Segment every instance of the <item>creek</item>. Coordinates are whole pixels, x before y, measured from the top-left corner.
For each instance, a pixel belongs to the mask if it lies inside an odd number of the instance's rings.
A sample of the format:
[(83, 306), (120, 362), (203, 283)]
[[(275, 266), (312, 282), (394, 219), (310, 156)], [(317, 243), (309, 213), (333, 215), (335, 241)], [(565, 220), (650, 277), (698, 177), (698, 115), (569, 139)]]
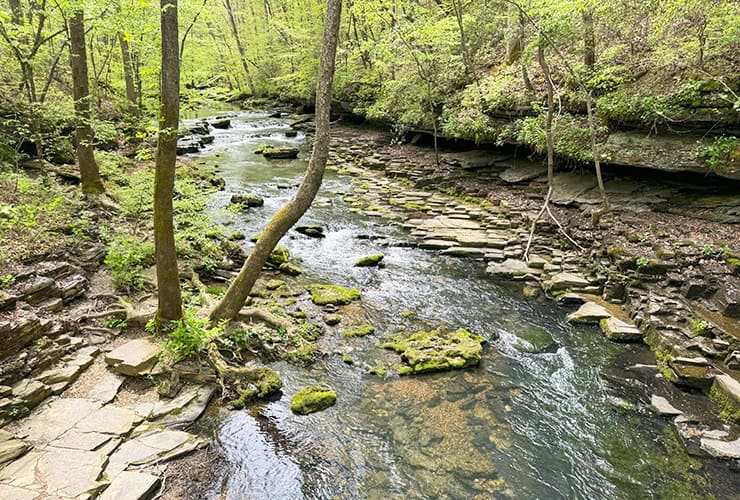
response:
[[(260, 404), (246, 411), (222, 412), (214, 423), (226, 462), (212, 482), (212, 492), (226, 491), (226, 498), (561, 498), (687, 498), (723, 495), (702, 463), (687, 455), (669, 420), (653, 415), (643, 404), (634, 406), (620, 398), (604, 373), (626, 373), (625, 353), (654, 363), (645, 347), (626, 347), (607, 341), (595, 327), (568, 324), (564, 311), (548, 300), (524, 298), (520, 288), (492, 280), (478, 263), (416, 248), (401, 225), (352, 211), (341, 198), (352, 190), (350, 177), (328, 172), (317, 201), (300, 223), (324, 226), (327, 237), (314, 240), (291, 231), (282, 242), (300, 262), (305, 279), (355, 287), (362, 291), (362, 303), (353, 313), (358, 322), (373, 323), (377, 333), (365, 338), (341, 338), (337, 329), (326, 327), (321, 350), (328, 353), (308, 369), (283, 362), (270, 364), (285, 381), (282, 398)], [(289, 120), (268, 117), (267, 113), (239, 112), (231, 116), (232, 128), (214, 131), (215, 143), (195, 159), (218, 168), (227, 188), (213, 196), (210, 207), (214, 218), (225, 220), (223, 211), (233, 193), (254, 192), (264, 197), (265, 205), (237, 217), (229, 228), (254, 236), (293, 194), (306, 167), (308, 151), (304, 132), (288, 139)], [(405, 327), (432, 327), (439, 324), (466, 328), (490, 339), (479, 368), (411, 377), (369, 375), (365, 368), (399, 361), (396, 355), (379, 347), (380, 339)], [(328, 385), (339, 395), (336, 407), (307, 416), (296, 416), (290, 412), (290, 396), (301, 386), (319, 383)], [(268, 161), (252, 152), (262, 143), (302, 148), (299, 160)], [(541, 353), (521, 352), (521, 338), (542, 328), (554, 338), (557, 347)], [(360, 256), (385, 253), (386, 269), (360, 268), (352, 266)], [(343, 363), (341, 353), (352, 353), (354, 365)]]

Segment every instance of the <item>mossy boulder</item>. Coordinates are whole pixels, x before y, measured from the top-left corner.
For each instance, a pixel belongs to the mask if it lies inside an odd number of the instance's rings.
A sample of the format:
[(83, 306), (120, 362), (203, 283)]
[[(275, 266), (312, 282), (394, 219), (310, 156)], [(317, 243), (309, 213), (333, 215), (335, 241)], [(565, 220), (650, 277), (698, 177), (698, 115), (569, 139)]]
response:
[(276, 290), (282, 288), (280, 287), (285, 287), (285, 282), (281, 280), (275, 279), (274, 279), (267, 281), (265, 284), (265, 288), (268, 290)]
[(317, 305), (326, 305), (330, 304), (337, 305), (346, 305), (360, 298), (361, 294), (359, 290), (352, 288), (346, 288), (335, 285), (314, 283), (307, 286), (306, 288), (311, 295), (312, 302)]
[(328, 388), (320, 386), (307, 386), (295, 393), (291, 400), (291, 410), (298, 415), (305, 415), (323, 410), (332, 406), (336, 403), (336, 393)]
[(316, 225), (309, 225), (305, 226), (300, 226), (295, 229), (299, 233), (312, 238), (316, 238), (320, 239), (325, 237), (324, 228), (320, 226)]
[(327, 325), (332, 326), (336, 325), (340, 323), (342, 319), (340, 315), (336, 314), (328, 314), (324, 315), (323, 320)]
[(284, 274), (291, 276), (297, 276), (303, 273), (301, 268), (297, 266), (287, 262), (285, 262), (278, 267), (279, 271)]
[(260, 207), (264, 205), (264, 199), (260, 196), (254, 193), (243, 193), (241, 194), (236, 194), (232, 196), (230, 201), (232, 205), (244, 208)]
[(539, 327), (530, 326), (514, 333), (523, 342), (517, 342), (512, 346), (520, 352), (533, 353), (552, 352), (558, 347), (552, 336), (545, 330)]
[(374, 255), (371, 255), (363, 257), (357, 260), (355, 264), (356, 267), (376, 267), (380, 265), (384, 258), (384, 254), (378, 254)]
[(383, 347), (394, 351), (401, 355), (402, 359), (407, 365), (399, 367), (399, 374), (405, 375), (465, 368), (479, 364), (482, 354), (482, 344), (486, 342), (484, 338), (463, 328), (450, 332), (439, 328), (431, 331), (419, 331), (408, 334), (400, 333), (389, 337), (389, 341), (384, 343)]
[(268, 147), (270, 146), (260, 149), (261, 154), (268, 159), (292, 159), (297, 158), (300, 151), (298, 148), (288, 147)]
[(279, 245), (273, 250), (268, 259), (268, 263), (275, 267), (279, 268), (282, 264), (287, 264), (290, 257), (289, 251), (285, 246)]
[(370, 335), (374, 333), (376, 329), (372, 325), (368, 324), (364, 324), (354, 328), (343, 331), (341, 334), (344, 337), (361, 337)]

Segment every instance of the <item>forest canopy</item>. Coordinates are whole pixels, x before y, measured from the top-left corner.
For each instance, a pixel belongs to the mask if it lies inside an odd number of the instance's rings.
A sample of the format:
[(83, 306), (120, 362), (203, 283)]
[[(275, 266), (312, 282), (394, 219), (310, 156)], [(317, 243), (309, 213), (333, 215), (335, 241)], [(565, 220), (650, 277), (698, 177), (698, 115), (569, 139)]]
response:
[[(542, 128), (536, 120), (542, 112), (545, 83), (535, 56), (541, 44), (552, 71), (556, 103), (561, 110), (560, 127), (583, 131), (576, 115), (584, 114), (584, 87), (594, 93), (597, 115), (603, 119), (658, 127), (688, 120), (735, 124), (740, 106), (738, 95), (740, 5), (730, 0), (593, 0), (418, 0), (414, 1), (346, 0), (343, 13), (334, 90), (335, 101), (345, 110), (394, 124), (399, 130), (438, 127), (444, 135), (488, 142), (513, 140), (542, 150)], [(69, 66), (70, 24), (75, 11), (84, 11), (95, 144), (103, 145), (118, 140), (113, 122), (128, 120), (141, 139), (155, 132), (149, 122), (135, 120), (156, 115), (159, 99), (160, 55), (159, 3), (144, 0), (103, 2), (97, 1), (3, 0), (0, 12), (0, 104), (3, 159), (10, 160), (18, 150), (33, 154), (35, 142), (48, 160), (73, 162), (72, 147), (64, 132), (72, 128), (73, 104)], [(230, 99), (256, 94), (312, 104), (319, 58), (325, 2), (274, 0), (187, 0), (179, 3), (182, 108), (195, 107), (202, 98)], [(574, 159), (588, 159), (589, 150), (572, 143), (555, 145)]]

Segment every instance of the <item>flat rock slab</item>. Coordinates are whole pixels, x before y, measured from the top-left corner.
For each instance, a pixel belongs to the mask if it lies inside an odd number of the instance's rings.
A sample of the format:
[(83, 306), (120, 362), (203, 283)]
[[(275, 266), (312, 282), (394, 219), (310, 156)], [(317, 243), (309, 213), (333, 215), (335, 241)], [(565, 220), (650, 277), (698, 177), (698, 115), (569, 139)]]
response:
[(487, 273), (496, 276), (504, 276), (513, 277), (526, 275), (532, 271), (527, 264), (527, 263), (521, 260), (513, 259), (508, 259), (499, 263), (490, 263), (487, 268)]
[(683, 414), (683, 412), (674, 407), (670, 403), (666, 398), (656, 395), (651, 395), (651, 406), (658, 414), (662, 415), (675, 416)]
[(590, 285), (590, 283), (584, 276), (567, 272), (562, 272), (554, 275), (546, 282), (545, 286), (550, 291), (560, 291), (572, 289), (582, 289)]
[(610, 340), (621, 342), (636, 342), (642, 340), (643, 336), (639, 329), (632, 325), (613, 317), (609, 317), (609, 318), (601, 320), (600, 325), (603, 332)]
[(551, 200), (554, 204), (568, 205), (574, 203), (578, 196), (592, 189), (596, 186), (596, 181), (593, 176), (570, 173), (561, 173), (554, 176), (553, 183), (553, 190)]
[[(0, 464), (1, 464), (11, 461), (24, 454), (29, 448), (28, 444), (20, 440), (16, 439), (11, 435), (4, 431), (0, 431)], [(4, 498), (1, 494), (0, 498)]]
[(568, 315), (568, 320), (570, 321), (584, 323), (598, 323), (603, 319), (611, 318), (611, 314), (602, 306), (594, 302), (586, 302), (580, 306), (578, 310)]
[(157, 344), (145, 338), (141, 338), (129, 342), (117, 348), (105, 356), (105, 361), (116, 371), (125, 375), (134, 376), (138, 376), (148, 373), (158, 361), (158, 357), (161, 351), (161, 347)]
[(107, 434), (120, 435), (128, 433), (142, 419), (136, 412), (132, 410), (111, 405), (107, 405), (92, 413), (77, 423), (75, 429), (82, 432), (95, 432)]
[(504, 166), (508, 166), (508, 168), (499, 175), (504, 182), (511, 183), (518, 183), (532, 180), (547, 173), (547, 167), (539, 163), (531, 162), (520, 160), (511, 160), (499, 165)]
[(108, 373), (87, 393), (86, 398), (104, 403), (108, 403), (114, 399), (125, 379), (124, 377), (112, 373)]
[(81, 420), (99, 409), (101, 403), (85, 399), (71, 398), (56, 400), (50, 403), (38, 413), (28, 418), (21, 428), (20, 433), (26, 436), (28, 440), (38, 444), (47, 443), (58, 438), (73, 427)]
[(177, 405), (170, 405), (171, 409), (164, 413), (160, 413), (162, 409), (157, 405), (154, 409), (153, 414), (161, 414), (161, 418), (158, 418), (157, 423), (170, 426), (175, 425), (182, 425), (191, 423), (198, 419), (207, 407), (217, 388), (211, 385), (204, 385), (202, 386), (197, 386), (186, 389), (185, 394), (180, 396), (171, 402), (174, 403), (179, 399)]
[(700, 440), (701, 448), (708, 452), (709, 454), (718, 458), (729, 459), (740, 459), (740, 438), (736, 439), (733, 441), (724, 441), (717, 439), (703, 438)]
[(162, 462), (189, 452), (204, 444), (202, 440), (186, 432), (174, 430), (157, 430), (142, 435), (125, 442), (111, 455), (106, 470), (107, 476), (114, 480), (131, 465), (142, 465), (154, 462)]
[(143, 500), (151, 497), (160, 484), (160, 477), (142, 472), (134, 471), (124, 471), (117, 476), (99, 498), (101, 500)]
[(63, 434), (61, 437), (51, 442), (50, 445), (59, 448), (66, 448), (87, 451), (92, 451), (101, 447), (112, 439), (112, 435), (95, 432), (83, 432), (73, 429)]
[(54, 448), (48, 447), (31, 451), (23, 457), (7, 465), (0, 473), (0, 484), (11, 487), (20, 488), (37, 492), (44, 498), (72, 498), (83, 497), (103, 487), (106, 483), (97, 481), (108, 458), (104, 453)]

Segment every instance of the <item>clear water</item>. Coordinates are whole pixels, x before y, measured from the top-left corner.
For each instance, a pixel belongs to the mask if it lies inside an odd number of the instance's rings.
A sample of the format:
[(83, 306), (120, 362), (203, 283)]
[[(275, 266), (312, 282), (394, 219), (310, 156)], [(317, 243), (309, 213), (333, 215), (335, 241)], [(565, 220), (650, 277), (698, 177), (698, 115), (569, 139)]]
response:
[[(284, 242), (310, 279), (357, 287), (363, 292), (363, 306), (356, 314), (375, 325), (377, 333), (369, 338), (343, 339), (330, 328), (322, 341), (327, 352), (352, 350), (356, 366), (344, 365), (339, 354), (329, 355), (308, 369), (282, 363), (272, 365), (285, 381), (284, 396), (246, 411), (224, 413), (218, 432), (226, 460), (223, 478), (214, 478), (214, 493), (224, 492), (226, 498), (570, 498), (707, 498), (713, 487), (698, 464), (676, 449), (677, 439), (665, 422), (643, 412), (627, 411), (610, 404), (609, 388), (600, 375), (625, 348), (608, 342), (594, 329), (566, 324), (565, 313), (546, 300), (525, 299), (516, 288), (492, 281), (476, 263), (393, 244), (409, 240), (403, 230), (387, 221), (350, 213), (341, 193), (350, 192), (350, 178), (328, 174), (319, 197), (323, 200), (300, 221), (325, 226), (327, 237), (318, 241), (292, 233)], [(234, 117), (232, 129), (216, 132), (216, 142), (199, 160), (219, 166), (227, 188), (212, 199), (213, 213), (226, 206), (231, 193), (250, 191), (264, 195), (266, 203), (231, 226), (251, 236), (290, 198), (306, 167), (305, 137), (285, 138), (288, 120), (266, 118), (266, 114), (243, 112)], [(364, 372), (379, 361), (391, 366), (396, 356), (377, 347), (380, 337), (410, 323), (400, 315), (407, 310), (416, 312), (419, 323), (464, 326), (488, 338), (500, 337), (486, 347), (483, 362), (476, 369), (407, 378), (381, 378)], [(289, 411), (290, 395), (302, 385), (326, 383), (338, 393), (337, 405), (326, 411), (298, 418)], [(513, 348), (518, 330), (544, 327), (560, 345), (556, 352), (526, 355)], [(303, 148), (299, 160), (268, 162), (252, 152), (262, 142)], [(378, 270), (352, 267), (358, 257), (379, 252), (386, 254), (387, 269)]]

